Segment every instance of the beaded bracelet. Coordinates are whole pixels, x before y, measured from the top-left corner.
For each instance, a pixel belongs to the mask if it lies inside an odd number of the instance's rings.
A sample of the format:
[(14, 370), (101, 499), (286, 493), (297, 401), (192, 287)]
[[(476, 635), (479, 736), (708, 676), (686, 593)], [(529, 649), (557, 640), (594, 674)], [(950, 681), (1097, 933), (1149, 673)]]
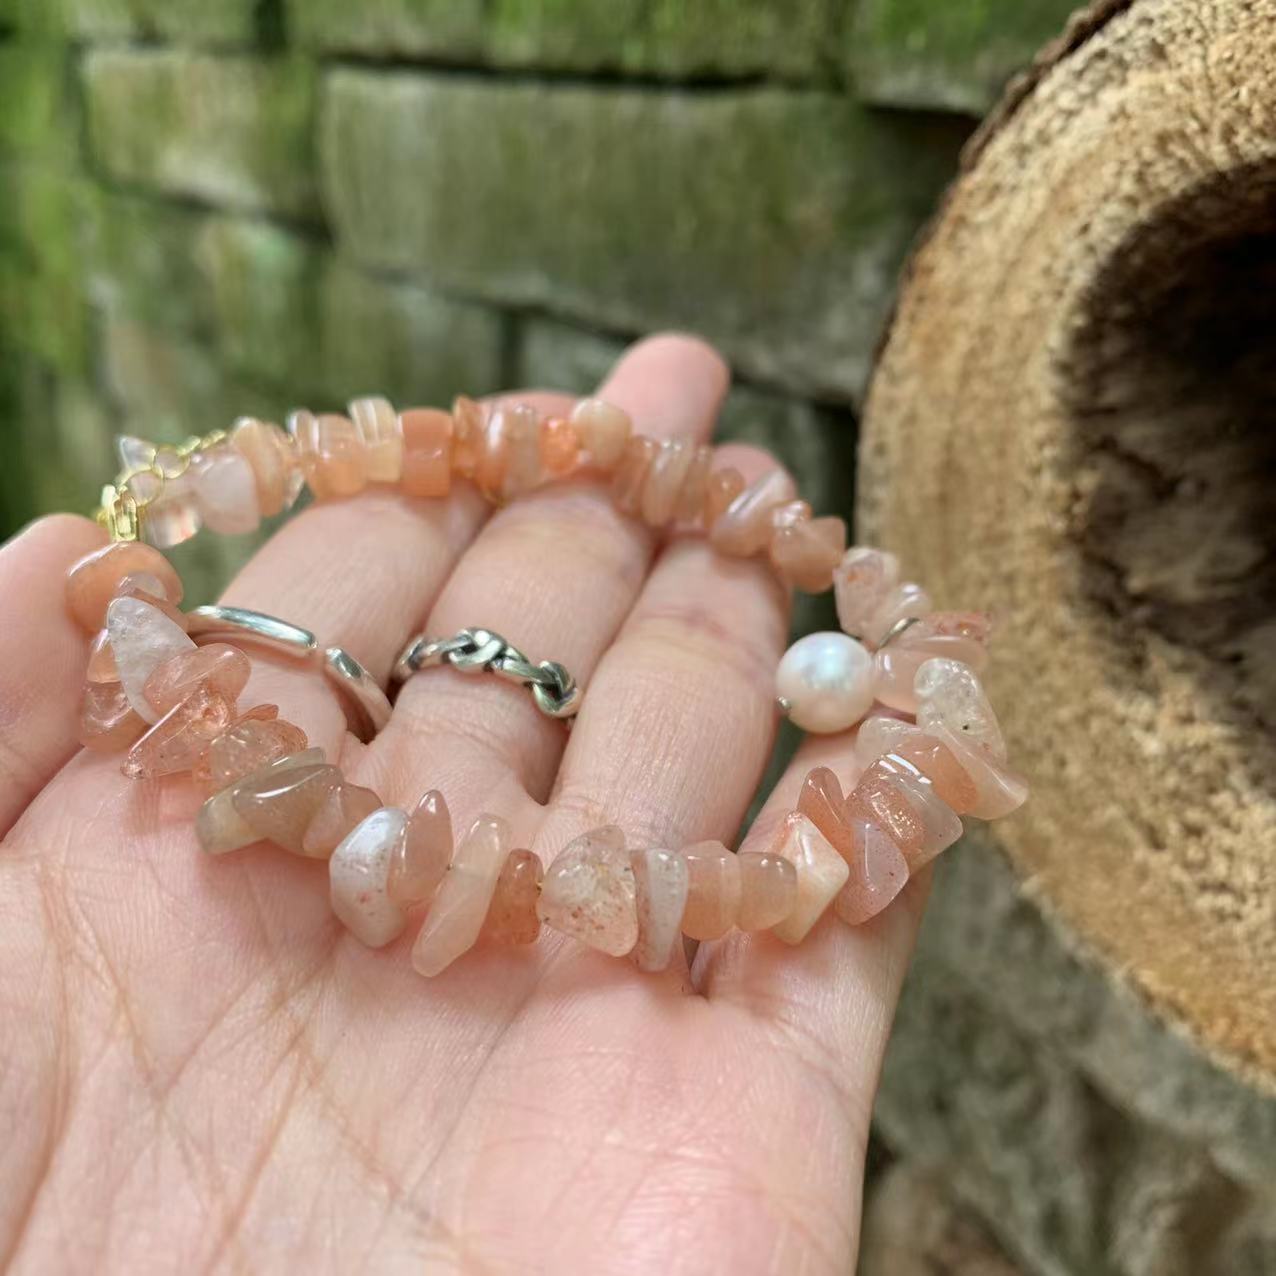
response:
[[(354, 935), (374, 948), (395, 940), (413, 913), (424, 917), (411, 954), (416, 970), (434, 976), (476, 943), (531, 944), (544, 924), (649, 971), (666, 967), (681, 936), (711, 941), (738, 927), (799, 944), (829, 907), (850, 926), (881, 913), (915, 873), (960, 836), (963, 815), (992, 820), (1025, 801), (1027, 785), (1007, 766), (1004, 739), (977, 676), (986, 659), (989, 625), (983, 614), (933, 611), (924, 589), (901, 580), (895, 556), (875, 548), (846, 548), (846, 526), (840, 518), (815, 518), (780, 470), (747, 485), (735, 469), (714, 467), (712, 449), (681, 438), (661, 442), (635, 433), (626, 412), (599, 399), (581, 400), (569, 418), (542, 418), (528, 405), (506, 404), (490, 409), (460, 397), (451, 410), (395, 410), (381, 397), (351, 403), (349, 415), (293, 413), (287, 431), (253, 418), (174, 448), (121, 438), (122, 475), (104, 490), (99, 516), (112, 542), (73, 565), (67, 583), (68, 608), (93, 639), (81, 715), (80, 741), (89, 749), (124, 752), (123, 773), (139, 781), (188, 772), (206, 797), (194, 824), (203, 851), (216, 856), (266, 841), (298, 855), (328, 859), (332, 908)], [(345, 778), (274, 705), (238, 705), (252, 669), (247, 655), (225, 641), (196, 646), (177, 574), (159, 551), (207, 529), (237, 534), (292, 506), (305, 482), (317, 501), (352, 496), (369, 484), (395, 484), (410, 497), (445, 498), (455, 480), (470, 480), (494, 503), (575, 473), (609, 475), (615, 504), (654, 528), (702, 529), (722, 553), (745, 558), (766, 553), (783, 581), (809, 593), (834, 588), (841, 630), (802, 637), (781, 658), (776, 681), (778, 706), (805, 730), (836, 733), (861, 722), (855, 751), (863, 772), (848, 794), (828, 767), (813, 768), (767, 852), (736, 854), (717, 841), (680, 848), (630, 847), (614, 825), (595, 829), (567, 846), (545, 870), (533, 852), (513, 847), (506, 821), (482, 814), (456, 839), (444, 795), (430, 790), (409, 814)]]

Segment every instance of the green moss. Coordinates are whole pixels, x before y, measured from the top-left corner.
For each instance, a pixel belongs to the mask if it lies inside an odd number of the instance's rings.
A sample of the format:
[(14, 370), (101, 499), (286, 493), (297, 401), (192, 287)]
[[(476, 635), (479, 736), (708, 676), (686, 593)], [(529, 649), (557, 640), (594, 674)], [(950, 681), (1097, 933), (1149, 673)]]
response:
[(315, 92), (315, 67), (303, 61), (210, 56), (163, 50), (95, 50), (86, 57), (84, 70), (90, 150), (101, 169), (117, 180), (173, 194), (189, 196), (234, 209), (275, 211), (305, 219), (317, 219), (310, 143)]
[(769, 89), (704, 95), (472, 82), (443, 78), (341, 71), (330, 77), (321, 145), (327, 200), (342, 245), (368, 267), (408, 271), (459, 292), (551, 310), (622, 331), (675, 323), (705, 332), (756, 377), (845, 397), (859, 391), (899, 261), (952, 166), (964, 131), (887, 125), (838, 95)]
[(859, 91), (866, 100), (882, 105), (959, 110), (982, 115), (992, 104), (1011, 75), (1029, 63), (1039, 48), (1062, 31), (1067, 19), (1077, 7), (1075, 0), (965, 0), (961, 3), (937, 3), (933, 0), (859, 0), (848, 34), (847, 61)]
[(0, 152), (19, 159), (38, 159), (41, 163), (65, 165), (75, 157), (77, 146), (77, 125), (68, 100), (69, 54), (62, 44), (18, 43), (0, 44)]

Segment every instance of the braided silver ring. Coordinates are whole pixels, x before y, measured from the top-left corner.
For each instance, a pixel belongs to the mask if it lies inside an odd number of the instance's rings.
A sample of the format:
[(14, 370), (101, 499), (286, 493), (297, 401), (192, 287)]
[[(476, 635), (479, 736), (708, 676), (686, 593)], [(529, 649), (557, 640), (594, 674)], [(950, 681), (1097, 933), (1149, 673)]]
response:
[(419, 635), (409, 640), (394, 667), (392, 678), (401, 683), (422, 670), (446, 664), (464, 673), (488, 672), (528, 688), (539, 710), (548, 717), (567, 720), (578, 712), (582, 692), (564, 665), (554, 661), (533, 662), (501, 635), (482, 627), (464, 628), (451, 638), (435, 638)]

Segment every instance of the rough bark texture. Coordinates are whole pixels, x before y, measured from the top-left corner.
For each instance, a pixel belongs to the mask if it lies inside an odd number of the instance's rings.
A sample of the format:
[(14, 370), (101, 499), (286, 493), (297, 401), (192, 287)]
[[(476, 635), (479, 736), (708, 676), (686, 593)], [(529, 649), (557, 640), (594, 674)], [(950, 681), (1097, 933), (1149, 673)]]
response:
[(1157, 1016), (1182, 1026), (1207, 1054), (1262, 1090), (1276, 1079), (1276, 679), (1276, 436), (1270, 427), (1276, 379), (1271, 340), (1276, 265), (1276, 0), (1107, 0), (1073, 22), (968, 148), (963, 171), (910, 269), (870, 390), (859, 511), (864, 536), (889, 544), (944, 602), (990, 606), (1007, 621), (990, 688), (1036, 792), (1027, 809), (1004, 826), (1004, 844), (1035, 898), (1093, 952), (1114, 985), (1126, 980)]

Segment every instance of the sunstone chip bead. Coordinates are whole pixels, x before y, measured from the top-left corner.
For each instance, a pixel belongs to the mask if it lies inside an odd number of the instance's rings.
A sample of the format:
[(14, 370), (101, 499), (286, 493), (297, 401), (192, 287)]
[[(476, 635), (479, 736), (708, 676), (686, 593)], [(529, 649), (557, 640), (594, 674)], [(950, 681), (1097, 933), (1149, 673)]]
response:
[(846, 884), (834, 900), (834, 910), (843, 921), (852, 926), (861, 925), (884, 910), (906, 885), (910, 874), (907, 861), (894, 841), (876, 825), (866, 820), (856, 819), (852, 821), (854, 845), (849, 862), (850, 873)]
[(332, 854), (337, 845), (358, 825), (381, 806), (380, 798), (374, 791), (341, 778), (327, 793), (315, 811), (304, 832), (301, 849), (303, 855), (312, 858), (325, 858)]
[(246, 458), (253, 472), (258, 508), (262, 517), (270, 517), (291, 508), (296, 500), (304, 481), (295, 446), (284, 432), (275, 424), (247, 417), (237, 419), (231, 431), (230, 444)]
[(917, 583), (905, 582), (894, 587), (871, 616), (866, 625), (865, 638), (874, 646), (880, 645), (888, 636), (897, 624), (905, 620), (918, 620), (932, 611), (932, 604), (929, 594)]
[(480, 933), (500, 872), (510, 848), (510, 829), (505, 821), (496, 817), (484, 815), (478, 818), (458, 844), (450, 869), (444, 877), (412, 949), (411, 963), (420, 974), (429, 977), (439, 974), (474, 945)]
[(87, 633), (94, 633), (104, 626), (107, 609), (125, 578), (133, 574), (144, 573), (161, 584), (164, 598), (171, 604), (179, 604), (183, 595), (182, 584), (176, 572), (160, 552), (152, 546), (139, 542), (119, 542), (107, 545), (79, 559), (69, 570), (66, 583), (66, 596), (69, 613)]
[(148, 702), (158, 714), (166, 713), (187, 697), (197, 686), (204, 686), (219, 693), (234, 703), (243, 691), (251, 673), (251, 664), (247, 656), (233, 646), (223, 643), (213, 643), (206, 646), (180, 652), (154, 668), (144, 683), (143, 692)]
[(796, 894), (790, 913), (771, 930), (782, 941), (792, 945), (802, 942), (847, 881), (850, 872), (847, 862), (819, 831), (811, 820), (800, 812), (792, 812), (785, 819), (769, 852), (791, 862), (796, 872)]
[(121, 768), (124, 775), (132, 779), (148, 779), (191, 770), (210, 742), (230, 725), (235, 715), (234, 702), (211, 688), (198, 685), (190, 694), (162, 716), (130, 749)]
[(79, 724), (78, 739), (82, 745), (96, 752), (116, 752), (131, 746), (146, 732), (148, 723), (135, 712), (119, 681), (104, 682), (87, 682), (84, 688)]
[(540, 484), (542, 477), (540, 454), (540, 417), (535, 409), (525, 404), (513, 404), (501, 410), (505, 442), (504, 473), (499, 488), (499, 495), (506, 501), (534, 489)]
[(484, 406), (465, 395), (455, 397), (452, 408), (453, 430), (452, 465), (455, 473), (466, 478), (474, 478), (483, 452), (486, 414)]
[(330, 902), (334, 913), (356, 938), (369, 947), (378, 948), (392, 942), (403, 930), (406, 918), (402, 908), (392, 899), (387, 889), (388, 874), (394, 851), (406, 832), (407, 816), (402, 810), (390, 807), (379, 807), (368, 814), (346, 834), (333, 850), (329, 863)]
[(914, 685), (917, 701), (917, 725), (927, 731), (935, 724), (942, 724), (959, 737), (981, 747), (998, 762), (1006, 759), (1006, 745), (995, 714), (978, 677), (971, 667), (959, 661), (946, 658), (931, 658), (922, 663), (917, 672)]
[(308, 739), (302, 729), (285, 720), (255, 716), (264, 706), (258, 706), (254, 712), (242, 716), (213, 741), (193, 769), (193, 779), (206, 792), (215, 793), (283, 758), (298, 754), (307, 749)]
[(682, 932), (692, 939), (704, 941), (721, 938), (735, 925), (739, 912), (741, 897), (741, 877), (737, 857), (720, 842), (706, 841), (684, 848), (682, 854), (688, 868), (689, 888), (682, 924)]
[(285, 773), (272, 769), (235, 784), (232, 801), (235, 811), (255, 833), (257, 839), (270, 841), (294, 854), (303, 854), (305, 832), (311, 820), (331, 790), (342, 778), (336, 766), (323, 764), (288, 769)]
[(687, 438), (670, 438), (660, 443), (651, 461), (642, 490), (639, 511), (644, 522), (653, 527), (663, 527), (673, 520), (695, 453), (694, 445)]
[(626, 445), (622, 457), (616, 466), (612, 483), (612, 495), (617, 508), (626, 513), (637, 514), (640, 510), (644, 488), (651, 465), (658, 451), (658, 443), (643, 434), (631, 438)]
[(231, 535), (252, 533), (259, 526), (261, 514), (258, 503), (256, 479), (250, 462), (240, 450), (225, 444), (195, 454), (190, 460), (189, 480), (204, 526), (216, 534)]
[(940, 798), (958, 815), (969, 813), (977, 802), (977, 791), (973, 781), (952, 750), (933, 735), (908, 722), (889, 717), (875, 716), (865, 720), (857, 735), (856, 758), (865, 769), (884, 755), (892, 754), (927, 778)]
[(638, 938), (635, 878), (620, 828), (605, 825), (578, 838), (563, 849), (546, 870), (537, 912), (544, 924), (613, 956), (624, 956), (632, 950)]
[(706, 482), (701, 515), (701, 523), (706, 529), (711, 528), (742, 492), (746, 485), (743, 476), (732, 466), (711, 472)]
[(402, 906), (427, 902), (432, 899), (450, 864), (453, 852), (453, 835), (450, 813), (442, 793), (431, 789), (424, 794), (409, 817), (406, 834), (396, 851), (391, 868), (388, 886), (391, 896)]
[(805, 777), (798, 800), (797, 810), (808, 817), (836, 850), (849, 862), (855, 850), (855, 840), (841, 786), (832, 770), (826, 767), (815, 767)]
[(705, 444), (694, 448), (694, 452), (679, 495), (674, 517), (680, 522), (693, 523), (700, 521), (704, 514), (709, 480), (713, 462), (713, 449)]
[(630, 957), (640, 970), (650, 972), (666, 969), (682, 936), (681, 926), (689, 889), (689, 873), (686, 861), (677, 851), (661, 848), (634, 850), (629, 858), (635, 881), (638, 937)]
[(895, 555), (872, 547), (855, 546), (847, 551), (833, 573), (833, 586), (839, 623), (845, 632), (861, 638), (869, 637), (869, 625), (875, 613), (898, 582), (900, 565)]
[(873, 660), (864, 646), (855, 639), (843, 633), (828, 631), (807, 635), (792, 645), (781, 659), (776, 675), (776, 694), (794, 724), (809, 732), (830, 733), (845, 730), (863, 718), (873, 703)]
[(937, 721), (928, 724), (927, 731), (949, 750), (969, 777), (975, 788), (975, 798), (967, 813), (977, 818), (991, 820), (1010, 814), (1026, 801), (1028, 794), (1028, 783), (1003, 761), (997, 759), (984, 748), (960, 736), (943, 722)]
[(793, 863), (777, 855), (745, 852), (737, 856), (741, 886), (740, 906), (736, 924), (741, 931), (748, 932), (770, 929), (785, 920), (794, 907), (797, 891), (797, 872)]
[(449, 494), (451, 484), (453, 419), (448, 413), (435, 409), (412, 409), (403, 412), (400, 417), (403, 448), (401, 482), (402, 491), (409, 496), (429, 498), (443, 498)]
[(628, 413), (617, 406), (596, 397), (579, 400), (571, 413), (570, 420), (580, 436), (582, 445), (594, 466), (605, 471), (612, 471), (619, 463), (632, 433), (632, 421)]
[(404, 448), (398, 416), (388, 400), (380, 396), (366, 396), (351, 401), (348, 405), (349, 416), (364, 450), (364, 463), (368, 481), (378, 483), (399, 483), (402, 473)]
[(777, 527), (772, 538), (770, 550), (771, 561), (781, 579), (803, 592), (817, 594), (826, 591), (832, 583), (833, 572), (845, 551), (847, 532), (845, 521), (837, 517), (799, 520)]
[(145, 687), (148, 679), (158, 666), (176, 656), (195, 651), (195, 645), (183, 629), (154, 606), (134, 597), (118, 597), (107, 608), (107, 629), (122, 687), (133, 709), (148, 723), (155, 723), (160, 715), (145, 696)]
[(792, 478), (783, 470), (775, 469), (762, 476), (740, 493), (709, 528), (710, 543), (719, 551), (732, 556), (750, 557), (769, 548), (774, 529), (772, 515), (774, 508), (791, 501), (796, 493)]
[(479, 938), (500, 945), (525, 945), (533, 943), (538, 938), (541, 924), (536, 911), (543, 871), (539, 857), (527, 849), (517, 849), (510, 852), (501, 868)]
[(540, 464), (544, 473), (555, 478), (571, 473), (577, 464), (581, 448), (580, 437), (574, 425), (567, 419), (552, 417), (544, 419), (540, 428)]
[(234, 801), (240, 786), (258, 782), (268, 774), (321, 766), (324, 762), (323, 750), (312, 748), (278, 758), (208, 798), (197, 813), (195, 823), (196, 833), (202, 849), (209, 854), (220, 854), (242, 848), (261, 840), (262, 835), (244, 820), (236, 809)]
[(911, 770), (900, 767), (891, 761), (891, 755), (886, 755), (872, 764), (862, 775), (847, 801), (848, 813), (877, 825), (896, 842), (908, 863), (910, 872), (915, 872), (954, 842), (963, 832), (960, 818), (935, 794), (931, 784)]
[(288, 417), (288, 430), (294, 441), (305, 478), (317, 500), (345, 497), (356, 494), (366, 486), (367, 479), (365, 450), (352, 422), (341, 414), (323, 414), (318, 416), (306, 410), (297, 410)]

